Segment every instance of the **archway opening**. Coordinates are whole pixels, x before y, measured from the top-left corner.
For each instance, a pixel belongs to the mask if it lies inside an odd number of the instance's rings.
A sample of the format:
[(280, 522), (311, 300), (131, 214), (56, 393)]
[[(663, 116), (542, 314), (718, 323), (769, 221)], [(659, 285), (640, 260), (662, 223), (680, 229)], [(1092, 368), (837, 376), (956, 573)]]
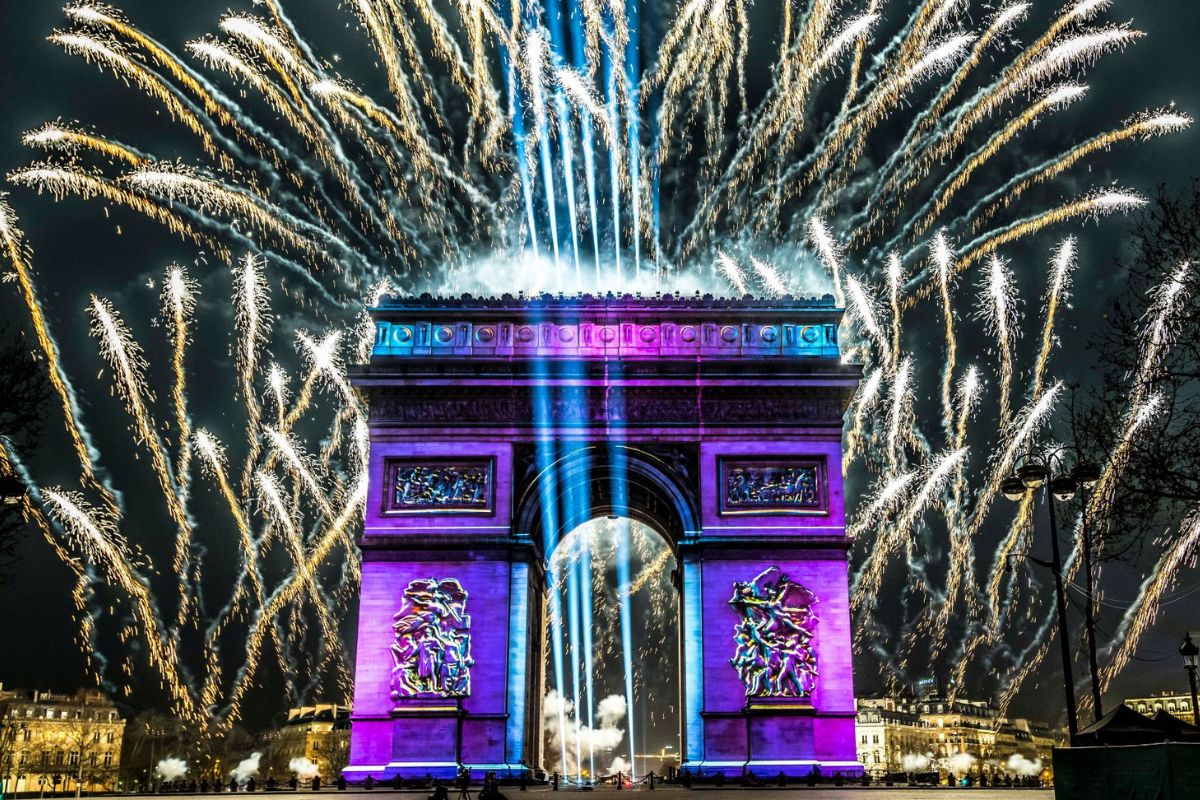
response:
[(620, 772), (627, 780), (639, 780), (650, 771), (662, 776), (668, 766), (678, 763), (680, 742), (679, 597), (672, 580), (676, 562), (672, 547), (662, 534), (640, 520), (611, 516), (592, 519), (571, 530), (549, 555), (548, 570), (549, 593), (544, 642), (543, 766), (549, 772), (558, 772), (568, 782), (587, 784), (606, 780)]

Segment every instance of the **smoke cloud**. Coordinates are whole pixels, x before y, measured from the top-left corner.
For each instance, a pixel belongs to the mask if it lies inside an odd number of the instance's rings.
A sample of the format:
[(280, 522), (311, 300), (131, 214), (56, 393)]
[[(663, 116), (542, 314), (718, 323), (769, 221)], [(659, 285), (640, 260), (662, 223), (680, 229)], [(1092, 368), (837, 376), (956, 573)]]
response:
[(925, 754), (915, 753), (911, 753), (902, 755), (902, 767), (905, 772), (921, 772), (929, 770), (931, 764), (931, 760), (929, 756)]
[[(544, 704), (544, 720), (547, 743), (547, 755), (546, 770), (561, 770), (564, 752), (569, 767), (572, 771), (577, 761), (587, 764), (590, 756), (607, 757), (624, 741), (625, 729), (619, 726), (626, 716), (626, 702), (623, 696), (614, 694), (603, 698), (598, 705), (595, 716), (596, 728), (591, 728), (582, 720), (577, 720), (574, 704), (560, 695), (556, 690), (551, 690), (546, 696)], [(617, 771), (616, 762), (624, 759), (615, 759), (611, 771)], [(624, 771), (628, 771), (628, 763), (624, 762)]]
[(230, 772), (231, 777), (235, 779), (239, 784), (245, 784), (252, 777), (258, 773), (260, 766), (261, 752), (253, 752), (251, 756), (239, 762)]
[(621, 695), (611, 694), (602, 699), (597, 708), (597, 718), (601, 729), (614, 729), (626, 715), (627, 709), (625, 698)]
[(155, 769), (155, 774), (160, 778), (166, 781), (173, 781), (183, 778), (188, 772), (188, 763), (182, 759), (174, 757), (169, 757), (159, 761)]
[(319, 768), (317, 764), (305, 757), (298, 757), (290, 760), (289, 765), (289, 770), (296, 774), (297, 778), (302, 781), (310, 781), (319, 775)]
[(1040, 759), (1035, 759), (1031, 760), (1018, 753), (1010, 756), (1004, 764), (1004, 768), (1008, 772), (1022, 777), (1035, 776), (1040, 774), (1042, 770), (1042, 763)]
[(619, 772), (624, 774), (628, 777), (630, 770), (630, 762), (620, 756), (616, 756), (613, 760), (609, 768), (609, 773), (614, 774)]
[(953, 773), (966, 773), (976, 761), (976, 757), (968, 753), (959, 753), (949, 757), (945, 761), (945, 766), (947, 770)]

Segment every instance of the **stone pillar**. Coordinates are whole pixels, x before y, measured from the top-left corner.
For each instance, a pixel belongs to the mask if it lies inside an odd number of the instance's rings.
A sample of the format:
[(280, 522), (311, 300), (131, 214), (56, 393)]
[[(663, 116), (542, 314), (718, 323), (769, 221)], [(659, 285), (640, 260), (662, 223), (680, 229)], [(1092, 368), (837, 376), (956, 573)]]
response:
[[(840, 464), (840, 433), (812, 431), (804, 438), (701, 443), (703, 531), (680, 546), (683, 592), (685, 683), (685, 768), (705, 774), (721, 772), (735, 777), (750, 769), (758, 776), (806, 775), (815, 767), (825, 774), (860, 774), (861, 766), (855, 759), (853, 690), (847, 560)], [(740, 648), (738, 634), (762, 629), (768, 644), (803, 642), (815, 665), (796, 667), (797, 654), (752, 643)], [(770, 650), (778, 660), (756, 671), (749, 662)], [(748, 686), (736, 663), (740, 658), (758, 682)], [(773, 593), (790, 584), (774, 611), (766, 608)], [(738, 591), (758, 593), (744, 602), (731, 602)], [(789, 636), (793, 623), (804, 629), (803, 635)], [(802, 689), (787, 674), (797, 672)]]
[(410, 441), (382, 428), (372, 432), (371, 473), (378, 477), (369, 488), (364, 536), (351, 753), (348, 778), (453, 777), (461, 766), (515, 776), (529, 767), (536, 733), (530, 678), (541, 605), (539, 562), (528, 543), (510, 534), (509, 498), (511, 451), (507, 445), (477, 441), (472, 447)]

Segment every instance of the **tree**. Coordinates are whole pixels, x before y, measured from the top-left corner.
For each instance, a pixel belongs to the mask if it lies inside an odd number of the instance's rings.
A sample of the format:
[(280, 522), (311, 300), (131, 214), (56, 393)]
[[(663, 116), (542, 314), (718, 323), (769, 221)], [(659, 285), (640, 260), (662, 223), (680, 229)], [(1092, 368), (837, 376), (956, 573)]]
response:
[[(349, 765), (349, 729), (335, 726), (334, 730), (325, 736), (322, 744), (318, 749), (318, 762), (323, 760), (329, 774), (323, 774), (322, 779), (332, 781)], [(659, 771), (660, 775), (667, 774), (663, 771)]]
[(1130, 396), (1137, 387), (1131, 385), (1142, 370), (1143, 341), (1155, 290), (1169, 282), (1183, 262), (1192, 264), (1182, 275), (1183, 302), (1171, 325), (1172, 346), (1145, 374), (1144, 388), (1162, 396), (1161, 412), (1149, 424), (1141, 426), (1128, 451), (1128, 463), (1112, 493), (1099, 543), (1102, 557), (1138, 560), (1142, 546), (1165, 532), (1177, 532), (1179, 521), (1200, 504), (1200, 179), (1187, 190), (1174, 196), (1160, 188), (1155, 204), (1132, 226), (1130, 255), (1119, 264), (1128, 275), (1128, 286), (1106, 315), (1106, 328), (1089, 346), (1097, 358), (1098, 380), (1077, 390), (1072, 419), (1075, 439), (1097, 462), (1112, 451), (1123, 429)]
[(116, 756), (119, 745), (113, 741), (113, 726), (100, 716), (109, 713), (86, 708), (76, 712), (76, 718), (71, 721), (62, 743), (67, 756), (64, 774), (67, 785), (74, 783), (74, 795), (78, 798), (82, 791), (92, 791), (98, 788), (105, 790), (113, 788), (117, 775)]
[(195, 738), (194, 753), (197, 766), (195, 777), (215, 783), (223, 783), (228, 781), (232, 769), (243, 759), (251, 755), (255, 749), (256, 741), (244, 729), (236, 725), (227, 729), (218, 727), (214, 724), (213, 729), (203, 732)]
[(125, 780), (132, 785), (147, 784), (152, 782), (157, 761), (170, 755), (181, 755), (180, 749), (185, 739), (180, 722), (169, 715), (156, 710), (147, 710), (139, 713), (127, 723), (121, 762)]
[[(14, 334), (8, 326), (0, 328), (0, 443), (6, 451), (14, 451), (18, 455), (34, 452), (41, 429), (44, 405), (49, 395), (44, 374), (21, 335)], [(0, 453), (0, 586), (10, 580), (20, 541), (27, 527), (20, 501), (25, 489), (9, 459)]]
[(18, 757), (19, 743), (23, 737), (24, 727), (18, 719), (10, 713), (6, 713), (0, 719), (0, 794), (7, 795), (17, 785), (22, 767)]

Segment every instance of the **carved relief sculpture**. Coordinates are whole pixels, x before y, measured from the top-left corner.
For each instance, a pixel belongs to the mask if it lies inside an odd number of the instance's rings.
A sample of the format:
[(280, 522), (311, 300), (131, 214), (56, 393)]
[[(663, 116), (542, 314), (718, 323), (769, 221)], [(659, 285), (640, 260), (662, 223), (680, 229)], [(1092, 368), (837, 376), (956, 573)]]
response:
[(389, 511), (488, 511), (491, 506), (491, 463), (488, 459), (468, 462), (394, 462), (392, 466), (392, 495)]
[(393, 700), (419, 696), (463, 697), (470, 695), (470, 667), (474, 664), (470, 651), (470, 617), (464, 612), (468, 595), (457, 579), (440, 579), (413, 580), (404, 591), (400, 610), (395, 614), (393, 626), (395, 639), (390, 648), (393, 660), (391, 696)]
[(730, 463), (723, 461), (721, 465), (722, 485), (722, 512), (821, 511), (824, 507), (821, 486), (820, 463), (811, 461), (803, 462), (786, 461), (776, 462), (739, 461)]
[(735, 653), (730, 662), (737, 671), (745, 687), (748, 698), (807, 698), (813, 693), (818, 675), (816, 651), (813, 642), (818, 619), (811, 608), (818, 600), (808, 589), (792, 581), (776, 567), (769, 567), (750, 581), (734, 583), (730, 604), (739, 617), (734, 630)]

